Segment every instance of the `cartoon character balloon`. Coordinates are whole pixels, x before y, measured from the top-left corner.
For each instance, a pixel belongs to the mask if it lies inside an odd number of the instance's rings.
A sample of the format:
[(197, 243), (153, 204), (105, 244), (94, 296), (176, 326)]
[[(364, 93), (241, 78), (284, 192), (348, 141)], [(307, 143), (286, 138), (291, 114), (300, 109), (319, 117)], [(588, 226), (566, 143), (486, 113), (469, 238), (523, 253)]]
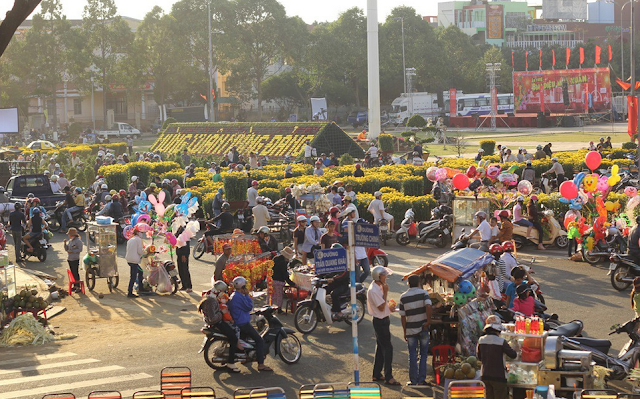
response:
[(533, 191), (533, 186), (530, 181), (526, 180), (522, 180), (518, 183), (517, 188), (518, 192), (524, 196), (526, 196), (530, 195)]
[(583, 184), (584, 190), (587, 192), (594, 192), (597, 190), (598, 180), (598, 175), (596, 174), (591, 174), (584, 177), (584, 178), (582, 182)]
[(438, 168), (434, 166), (430, 166), (432, 167), (427, 168), (426, 172), (426, 176), (429, 180), (433, 182), (437, 181), (436, 176), (435, 174), (438, 169)]
[(636, 196), (637, 196), (638, 192), (637, 193), (637, 188), (632, 186), (629, 186), (625, 188), (624, 192), (627, 196), (632, 198)]
[(609, 186), (613, 186), (618, 183), (621, 179), (620, 175), (618, 174), (619, 172), (619, 166), (617, 165), (613, 165), (611, 171), (611, 175), (608, 179), (608, 184)]

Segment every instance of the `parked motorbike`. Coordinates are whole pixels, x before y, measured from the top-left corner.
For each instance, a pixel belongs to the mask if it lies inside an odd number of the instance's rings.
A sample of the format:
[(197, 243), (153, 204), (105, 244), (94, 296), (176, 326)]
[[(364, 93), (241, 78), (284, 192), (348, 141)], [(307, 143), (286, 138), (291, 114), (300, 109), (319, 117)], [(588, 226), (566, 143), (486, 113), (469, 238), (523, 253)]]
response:
[[(352, 308), (350, 304), (350, 291), (340, 298), (343, 303), (341, 310), (343, 317), (338, 320), (333, 320), (331, 309), (331, 297), (327, 292), (326, 288), (328, 284), (327, 279), (313, 278), (311, 282), (313, 287), (310, 298), (299, 303), (294, 316), (294, 321), (296, 329), (303, 334), (308, 334), (315, 330), (319, 322), (328, 322), (329, 324), (341, 321), (351, 324), (352, 320)], [(358, 283), (356, 286), (356, 306), (357, 324), (363, 320), (365, 313), (365, 309), (367, 299), (366, 294), (366, 290), (363, 284)]]
[(380, 249), (376, 248), (366, 247), (366, 251), (369, 263), (372, 268), (376, 266), (382, 266), (387, 267), (389, 262), (388, 259), (388, 254), (384, 251)]
[[(56, 232), (61, 229), (62, 218), (66, 211), (67, 207), (64, 201), (58, 201), (55, 208), (47, 212), (49, 218), (47, 222), (51, 231)], [(72, 219), (67, 222), (67, 227), (71, 228), (71, 227), (75, 228), (79, 231), (86, 231), (87, 227), (87, 217), (83, 208), (72, 212)]]
[(379, 238), (381, 243), (386, 246), (387, 242), (387, 240), (392, 239), (393, 235), (390, 230), (389, 221), (385, 219), (380, 219), (377, 223), (379, 230)]
[[(167, 273), (169, 274), (173, 288), (171, 295), (175, 294), (178, 290), (179, 284), (180, 282), (176, 265), (173, 261), (169, 260), (164, 261), (160, 260), (151, 259), (150, 261), (152, 267), (164, 267)], [(142, 281), (142, 287), (138, 287), (138, 292), (142, 294), (154, 292), (154, 288), (156, 288), (158, 284), (151, 284), (148, 280), (148, 278), (144, 278)]]
[[(548, 224), (549, 230), (549, 237), (543, 239), (543, 245), (554, 245), (561, 249), (567, 248), (569, 241), (567, 237), (567, 232), (563, 230), (559, 222), (555, 219), (553, 210), (544, 210), (543, 214), (547, 221), (542, 224)], [(514, 223), (513, 227), (513, 239), (515, 242), (517, 250), (521, 248), (525, 245), (531, 243), (537, 246), (538, 244), (538, 231), (534, 228), (531, 232), (533, 238), (527, 238), (527, 233), (528, 227), (522, 226)]]
[[(277, 355), (287, 364), (295, 364), (300, 360), (302, 353), (301, 344), (299, 340), (296, 336), (294, 330), (283, 326), (282, 322), (273, 314), (278, 310), (277, 306), (266, 306), (255, 311), (254, 314), (264, 317), (269, 327), (260, 334), (265, 342), (265, 353), (269, 352), (271, 345), (275, 343), (274, 350), (275, 355)], [(206, 335), (203, 340), (202, 346), (199, 353), (204, 353), (204, 358), (207, 365), (213, 369), (219, 369), (224, 367), (227, 362), (229, 352), (229, 345), (227, 337), (214, 328), (204, 328), (200, 331)], [(244, 349), (243, 351), (236, 350), (236, 360), (241, 363), (248, 363), (257, 361), (254, 341), (242, 336), (240, 342)]]
[[(605, 235), (605, 240), (599, 240), (595, 245), (593, 249), (589, 250), (583, 245), (581, 250), (582, 252), (583, 259), (591, 265), (606, 261), (612, 253), (625, 253), (627, 250), (627, 240), (620, 230), (614, 226), (610, 226)], [(583, 242), (586, 242), (587, 237), (591, 234), (591, 229), (588, 229), (583, 236)]]
[[(417, 244), (426, 243), (441, 248), (445, 246), (448, 239), (451, 239), (451, 235), (453, 227), (453, 219), (451, 207), (444, 205), (440, 205), (432, 210), (432, 220), (418, 223), (414, 222), (414, 213), (412, 209), (407, 210), (405, 214), (405, 219), (402, 221), (400, 229), (396, 232), (396, 242), (401, 245), (405, 246), (409, 244), (412, 238), (417, 238)], [(416, 235), (408, 234), (414, 229), (411, 225), (415, 226)]]
[(627, 254), (611, 253), (610, 258), (611, 263), (610, 263), (608, 275), (610, 275), (612, 287), (618, 291), (623, 291), (630, 287), (635, 277), (640, 276), (640, 265), (636, 264), (636, 260)]
[(21, 251), (21, 257), (26, 260), (28, 257), (35, 256), (41, 262), (45, 262), (47, 258), (47, 250), (49, 247), (47, 241), (42, 234), (39, 234), (34, 236), (29, 239), (30, 244), (33, 246), (33, 250), (29, 251), (27, 246), (23, 243)]
[(461, 233), (457, 239), (452, 245), (451, 248), (452, 250), (456, 250), (468, 247), (469, 245), (470, 238), (465, 234), (465, 228), (461, 229)]
[(580, 337), (578, 338), (570, 338), (563, 336), (556, 338), (547, 338), (547, 346), (549, 343), (549, 339), (558, 339), (565, 349), (588, 351), (592, 353), (592, 358), (595, 363), (611, 370), (607, 380), (623, 380), (635, 366), (636, 362), (640, 359), (640, 336), (637, 329), (640, 325), (640, 316), (621, 325), (614, 325), (609, 335), (625, 333), (629, 336), (630, 340), (622, 349), (617, 356), (610, 356), (608, 353), (611, 347), (611, 341), (603, 339), (596, 339)]

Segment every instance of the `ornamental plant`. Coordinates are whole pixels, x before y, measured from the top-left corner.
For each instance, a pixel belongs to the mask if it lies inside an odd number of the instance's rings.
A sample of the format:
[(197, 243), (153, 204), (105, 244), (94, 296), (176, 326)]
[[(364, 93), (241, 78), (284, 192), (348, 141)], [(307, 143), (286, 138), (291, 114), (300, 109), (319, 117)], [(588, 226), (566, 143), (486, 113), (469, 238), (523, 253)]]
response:
[(228, 201), (246, 201), (247, 197), (248, 179), (245, 174), (239, 173), (227, 173), (224, 177), (224, 186), (225, 196)]
[(496, 142), (493, 140), (481, 140), (480, 143), (480, 147), (484, 150), (484, 154), (485, 156), (489, 156), (494, 154)]
[(379, 146), (381, 151), (386, 152), (393, 152), (394, 148), (393, 143), (393, 137), (389, 134), (380, 134), (378, 138), (378, 140)]
[(416, 115), (411, 116), (407, 122), (407, 127), (414, 127), (421, 128), (425, 127), (427, 123), (425, 119), (420, 115), (416, 114)]

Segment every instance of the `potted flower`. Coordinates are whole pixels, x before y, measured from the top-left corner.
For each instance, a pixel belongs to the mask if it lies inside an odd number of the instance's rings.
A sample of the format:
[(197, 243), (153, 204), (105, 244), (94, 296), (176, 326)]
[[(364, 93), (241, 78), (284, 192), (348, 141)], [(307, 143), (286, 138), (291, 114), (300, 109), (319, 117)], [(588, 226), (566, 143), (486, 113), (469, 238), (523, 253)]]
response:
[(227, 173), (224, 178), (224, 184), (225, 196), (232, 210), (245, 208), (247, 205), (247, 196), (248, 180), (247, 176), (241, 173)]

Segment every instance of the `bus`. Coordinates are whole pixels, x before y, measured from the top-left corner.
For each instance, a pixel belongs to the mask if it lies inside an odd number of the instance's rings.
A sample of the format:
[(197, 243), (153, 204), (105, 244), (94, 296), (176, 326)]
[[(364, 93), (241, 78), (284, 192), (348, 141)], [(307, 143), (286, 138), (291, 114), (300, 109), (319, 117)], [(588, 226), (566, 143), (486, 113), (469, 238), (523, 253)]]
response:
[[(491, 112), (491, 94), (487, 93), (480, 93), (478, 94), (469, 94), (461, 96), (457, 100), (457, 116), (489, 115)], [(498, 94), (498, 107), (497, 105), (498, 114), (514, 113), (514, 103), (513, 94)]]

